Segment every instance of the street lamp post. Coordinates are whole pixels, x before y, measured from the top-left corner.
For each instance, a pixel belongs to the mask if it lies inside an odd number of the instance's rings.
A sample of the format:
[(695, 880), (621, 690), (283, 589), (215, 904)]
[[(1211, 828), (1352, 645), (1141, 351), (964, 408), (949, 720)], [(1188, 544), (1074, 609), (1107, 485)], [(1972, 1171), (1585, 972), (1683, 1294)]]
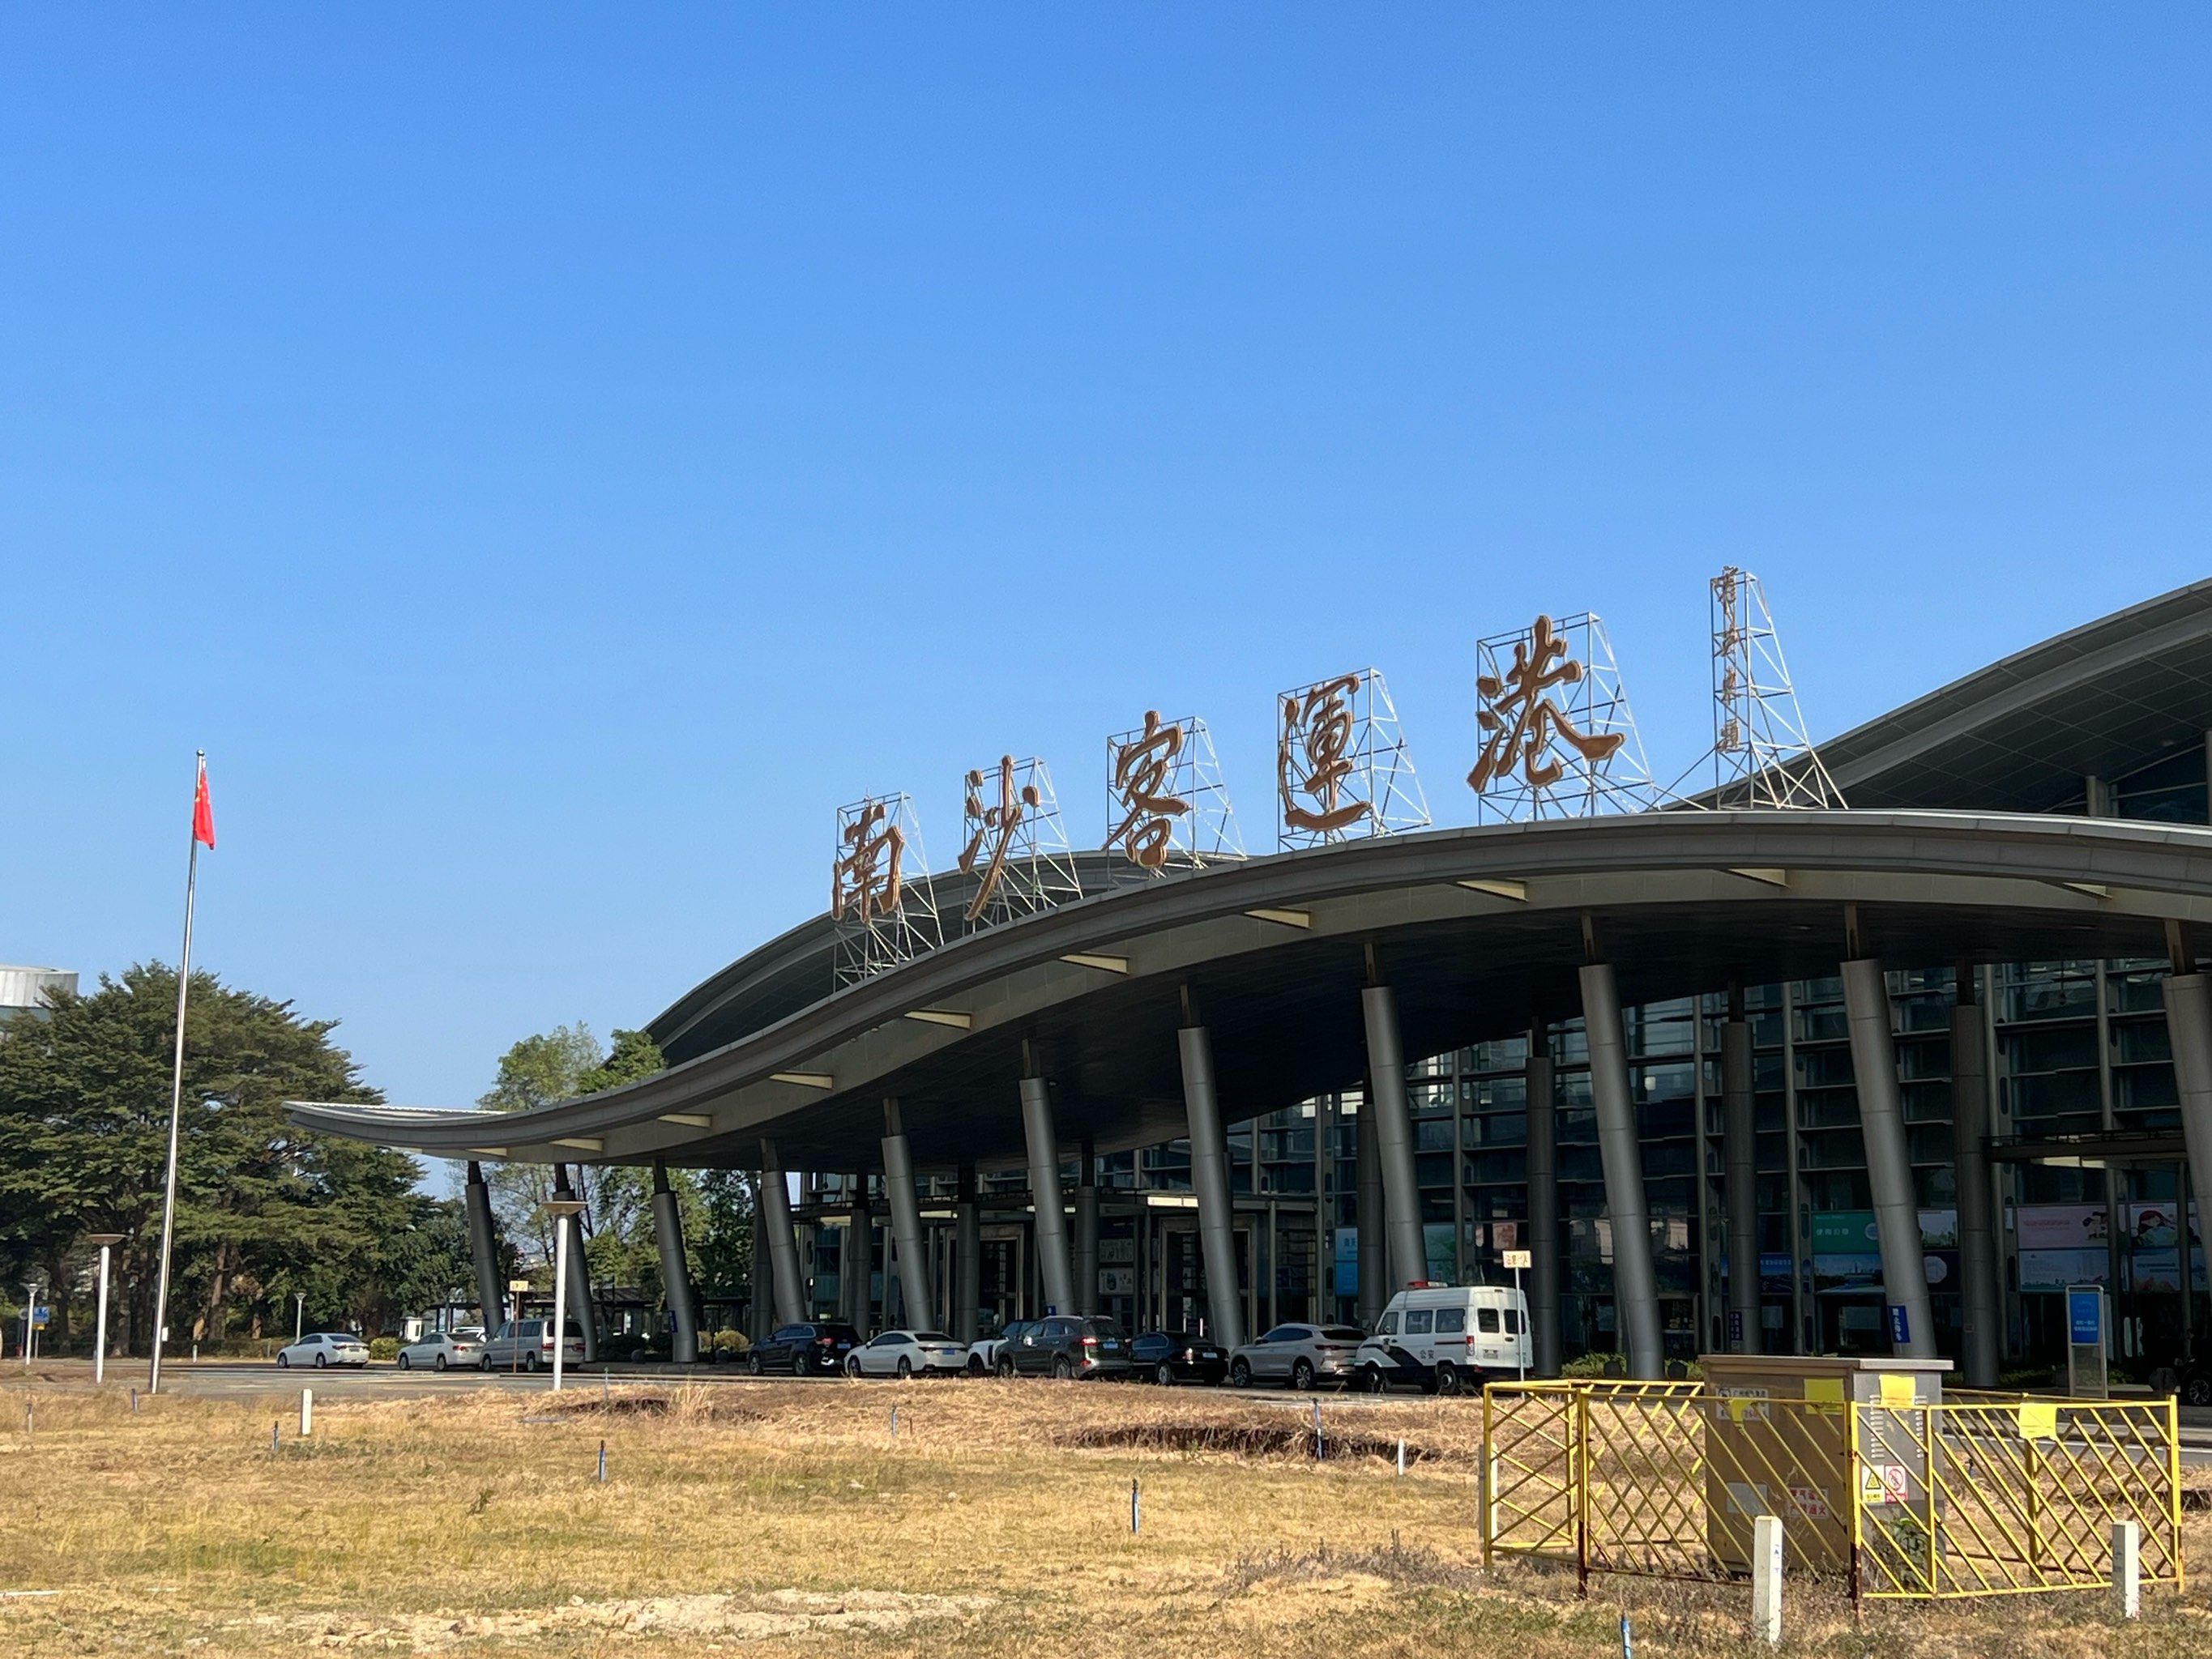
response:
[(303, 1334), (304, 1292), (295, 1291), (295, 1345), (301, 1340)]
[(552, 1218), (556, 1237), (556, 1281), (552, 1323), (554, 1327), (554, 1348), (552, 1389), (557, 1392), (562, 1388), (565, 1350), (566, 1300), (569, 1234), (568, 1219), (586, 1207), (581, 1200), (572, 1199), (551, 1199), (541, 1205), (542, 1212)]
[(37, 1285), (35, 1280), (26, 1283), (27, 1298), (24, 1314), (24, 1331), (21, 1346), (26, 1372), (31, 1369), (35, 1341), (37, 1301)]
[(123, 1235), (110, 1233), (94, 1233), (88, 1236), (88, 1241), (100, 1246), (94, 1363), (94, 1379), (96, 1387), (103, 1382), (106, 1348), (112, 1247), (121, 1240)]

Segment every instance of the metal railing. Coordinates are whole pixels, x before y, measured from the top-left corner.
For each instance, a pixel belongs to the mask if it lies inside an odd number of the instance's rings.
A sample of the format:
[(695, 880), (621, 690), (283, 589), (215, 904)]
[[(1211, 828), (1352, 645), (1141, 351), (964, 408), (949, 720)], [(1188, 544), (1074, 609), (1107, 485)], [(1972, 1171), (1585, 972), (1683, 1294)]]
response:
[(2110, 1583), (2113, 1524), (2131, 1520), (2139, 1526), (2144, 1582), (2182, 1584), (2179, 1446), (2173, 1401), (2081, 1402), (1974, 1397), (1940, 1404), (1776, 1399), (1697, 1383), (1577, 1381), (1492, 1385), (1485, 1389), (1482, 1531), (1486, 1564), (1504, 1554), (1571, 1565), (1583, 1587), (1594, 1573), (1721, 1581), (1748, 1572), (1754, 1520), (1763, 1513), (1781, 1517), (1789, 1571), (1848, 1580), (1854, 1596), (1926, 1598), (2102, 1588)]

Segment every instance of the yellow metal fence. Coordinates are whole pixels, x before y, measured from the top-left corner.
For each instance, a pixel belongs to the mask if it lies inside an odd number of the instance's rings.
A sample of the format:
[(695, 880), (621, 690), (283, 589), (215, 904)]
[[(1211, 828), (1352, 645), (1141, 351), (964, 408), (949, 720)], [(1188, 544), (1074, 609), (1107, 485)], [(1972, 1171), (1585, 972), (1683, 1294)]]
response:
[(1848, 1580), (1856, 1595), (1921, 1598), (2087, 1589), (2108, 1583), (2113, 1522), (2137, 1522), (2144, 1582), (2182, 1583), (2179, 1449), (2173, 1401), (2075, 1402), (1971, 1396), (1938, 1405), (1783, 1400), (1718, 1394), (1701, 1383), (1578, 1381), (1492, 1385), (1485, 1390), (1483, 1521), (1486, 1559), (1514, 1554), (1572, 1565), (1584, 1582), (1595, 1572), (1717, 1580), (1748, 1571), (1753, 1520), (1763, 1513), (1781, 1517), (1789, 1571)]

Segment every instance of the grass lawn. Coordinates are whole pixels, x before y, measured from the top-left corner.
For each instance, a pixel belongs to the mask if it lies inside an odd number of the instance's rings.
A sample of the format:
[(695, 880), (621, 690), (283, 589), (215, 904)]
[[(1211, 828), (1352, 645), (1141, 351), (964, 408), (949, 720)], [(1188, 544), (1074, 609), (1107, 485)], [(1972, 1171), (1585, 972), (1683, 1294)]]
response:
[[(1323, 1401), (1332, 1455), (1317, 1463), (1304, 1432), (1310, 1407), (1130, 1386), (1045, 1382), (774, 1383), (575, 1390), (556, 1413), (549, 1396), (476, 1391), (319, 1400), (313, 1437), (296, 1439), (296, 1386), (274, 1379), (265, 1400), (165, 1395), (131, 1415), (123, 1390), (18, 1382), (0, 1389), (0, 1651), (23, 1659), (91, 1653), (274, 1654), (331, 1649), (408, 1653), (662, 1656), (723, 1647), (812, 1654), (1334, 1656), (1618, 1656), (1626, 1608), (1639, 1656), (1747, 1654), (1748, 1589), (1599, 1579), (1580, 1601), (1571, 1574), (1516, 1564), (1482, 1572), (1476, 1515), (1479, 1401)], [(1833, 1589), (1792, 1584), (1784, 1651), (1841, 1656), (2170, 1656), (2212, 1652), (2212, 1598), (2151, 1590), (2140, 1624), (2116, 1627), (2096, 1595), (1869, 1610), (1861, 1624)], [(2190, 1556), (2212, 1572), (2211, 1521), (2191, 1515)], [(1142, 1529), (1130, 1532), (1131, 1481), (1139, 1483)], [(1402, 1479), (1394, 1467), (1401, 1435), (1413, 1459)]]

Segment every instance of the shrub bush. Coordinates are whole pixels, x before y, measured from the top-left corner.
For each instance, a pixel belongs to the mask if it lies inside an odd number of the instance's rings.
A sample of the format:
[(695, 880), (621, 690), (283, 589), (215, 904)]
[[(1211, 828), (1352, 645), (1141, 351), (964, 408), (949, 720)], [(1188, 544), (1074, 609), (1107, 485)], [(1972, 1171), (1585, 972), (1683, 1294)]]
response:
[(399, 1346), (398, 1339), (395, 1336), (379, 1336), (371, 1339), (368, 1345), (371, 1360), (395, 1360)]

